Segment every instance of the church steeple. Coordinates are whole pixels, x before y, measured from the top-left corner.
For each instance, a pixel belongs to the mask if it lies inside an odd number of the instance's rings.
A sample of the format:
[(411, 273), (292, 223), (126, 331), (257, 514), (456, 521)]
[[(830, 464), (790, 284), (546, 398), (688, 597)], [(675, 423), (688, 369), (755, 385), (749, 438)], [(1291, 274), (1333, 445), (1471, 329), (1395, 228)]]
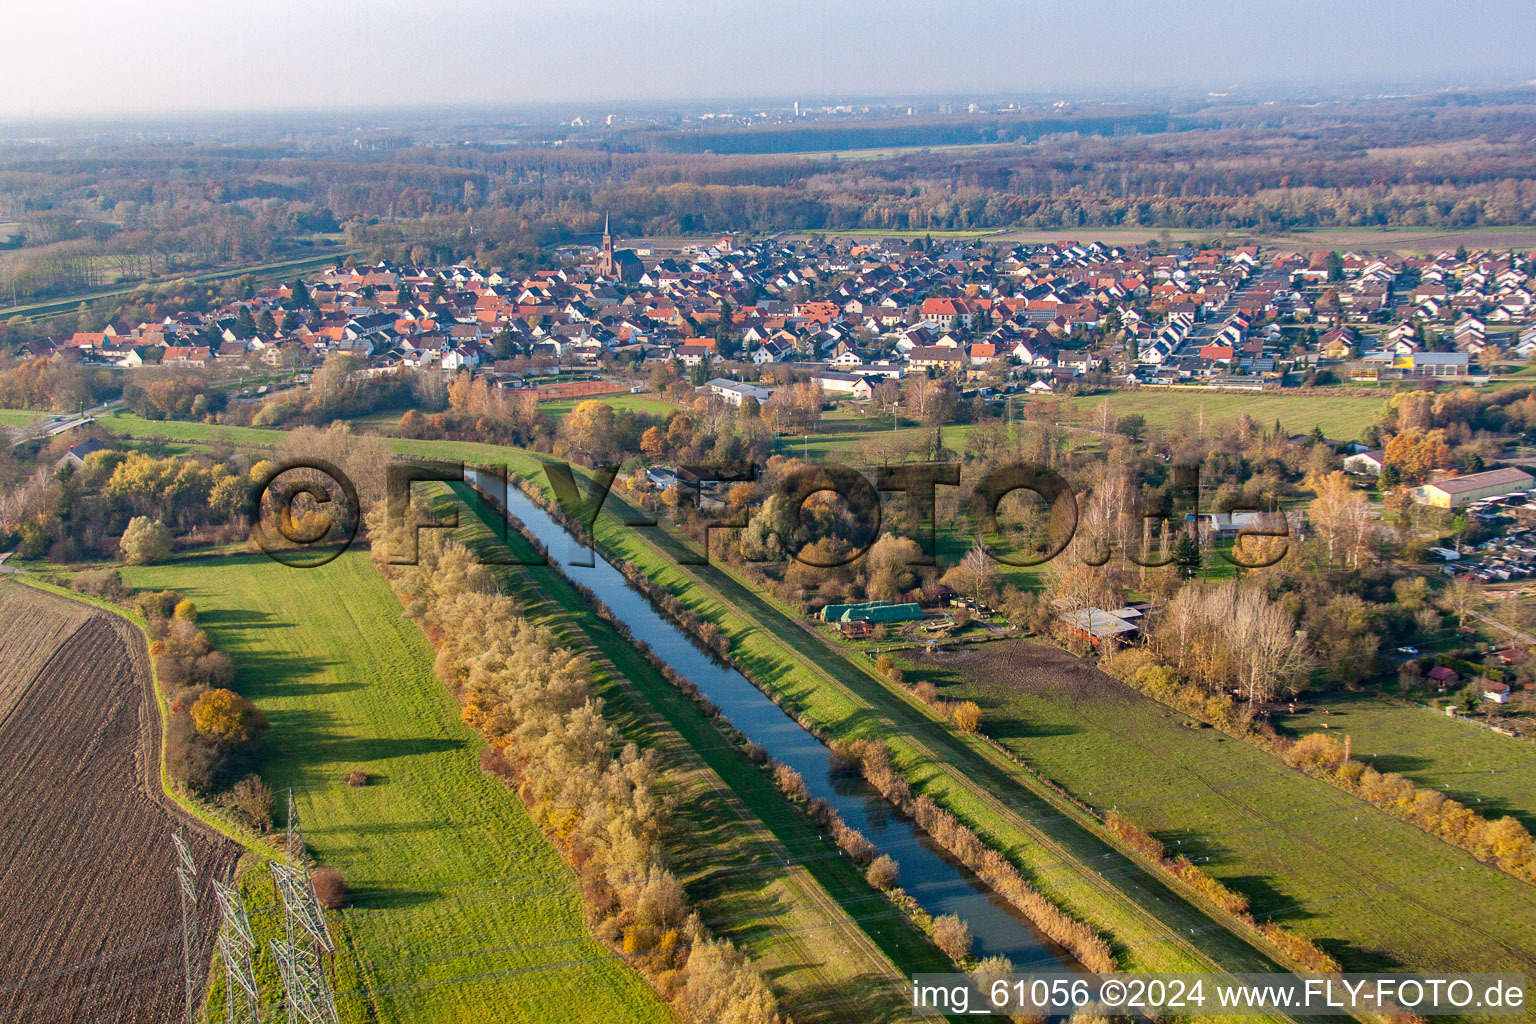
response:
[(605, 212), (605, 222), (598, 268), (599, 272), (605, 276), (615, 276), (617, 272), (617, 265), (614, 257), (613, 240), (610, 229), (610, 216)]

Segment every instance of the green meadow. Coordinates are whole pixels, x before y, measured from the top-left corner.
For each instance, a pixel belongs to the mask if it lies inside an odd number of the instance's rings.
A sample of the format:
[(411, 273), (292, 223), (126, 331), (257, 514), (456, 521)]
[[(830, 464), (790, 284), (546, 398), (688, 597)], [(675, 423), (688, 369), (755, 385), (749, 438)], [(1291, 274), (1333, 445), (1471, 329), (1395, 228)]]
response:
[[(672, 1015), (641, 977), (586, 931), (575, 875), (529, 819), (515, 793), (479, 770), (480, 739), (460, 721), (453, 701), (432, 673), (433, 651), (363, 552), (353, 550), (320, 569), (294, 570), (259, 555), (233, 550), (123, 571), (134, 588), (171, 588), (192, 599), (214, 643), (235, 658), (238, 688), (257, 703), (270, 719), (263, 774), (276, 791), (293, 788), (309, 844), (319, 863), (340, 869), (354, 895), (342, 918), (378, 1021), (482, 1020), (671, 1021)], [(368, 773), (370, 784), (354, 788), (343, 781), (352, 769)]]

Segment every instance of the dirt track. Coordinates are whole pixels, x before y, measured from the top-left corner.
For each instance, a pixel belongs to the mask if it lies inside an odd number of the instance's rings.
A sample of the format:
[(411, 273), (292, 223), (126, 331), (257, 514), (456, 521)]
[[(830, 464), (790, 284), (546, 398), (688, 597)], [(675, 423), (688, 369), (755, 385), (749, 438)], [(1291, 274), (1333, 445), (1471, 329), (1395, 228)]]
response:
[[(0, 582), (0, 1018), (5, 1024), (119, 1022), (160, 1024), (177, 1018), (183, 999), (179, 901), (170, 836), (181, 816), (169, 809), (158, 787), (158, 716), (150, 702), (148, 657), (141, 635), (118, 617), (13, 583)], [(206, 922), (198, 964), (205, 970), (211, 944), (213, 913), (206, 878), (227, 878), (239, 851), (236, 845), (187, 823), (187, 836), (203, 874), (202, 919)]]

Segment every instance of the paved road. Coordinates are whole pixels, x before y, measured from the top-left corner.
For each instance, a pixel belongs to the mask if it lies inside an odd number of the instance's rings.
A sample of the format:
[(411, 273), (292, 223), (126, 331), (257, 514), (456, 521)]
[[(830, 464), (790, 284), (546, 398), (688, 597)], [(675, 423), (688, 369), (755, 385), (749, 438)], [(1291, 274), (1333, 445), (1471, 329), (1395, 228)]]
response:
[(13, 448), (40, 437), (52, 437), (88, 424), (104, 413), (122, 404), (122, 399), (116, 399), (87, 410), (75, 416), (55, 416), (24, 427), (15, 428), (13, 432)]

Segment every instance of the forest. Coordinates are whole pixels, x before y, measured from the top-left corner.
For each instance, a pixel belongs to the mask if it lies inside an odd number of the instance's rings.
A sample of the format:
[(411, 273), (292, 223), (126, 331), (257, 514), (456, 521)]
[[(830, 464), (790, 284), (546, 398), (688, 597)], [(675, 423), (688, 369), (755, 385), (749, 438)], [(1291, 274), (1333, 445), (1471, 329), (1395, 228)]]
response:
[(988, 114), (929, 116), (910, 125), (870, 119), (732, 129), (616, 129), (515, 144), (487, 129), (483, 139), (447, 146), (407, 137), (390, 147), (366, 148), (327, 134), (214, 145), (200, 138), (111, 142), (66, 133), (58, 141), (0, 142), (0, 294), (16, 302), (349, 246), (367, 255), (413, 260), (475, 257), (488, 265), (527, 269), (554, 243), (594, 240), (606, 215), (624, 238), (717, 232), (872, 231), (913, 234), (953, 230), (1139, 228), (1258, 232), (1325, 227), (1463, 227), (1529, 224), (1536, 210), (1536, 188), (1527, 159), (1536, 133), (1536, 103), (1527, 92), (1307, 105), (1270, 104), (1162, 114), (1084, 112), (1055, 118)]

